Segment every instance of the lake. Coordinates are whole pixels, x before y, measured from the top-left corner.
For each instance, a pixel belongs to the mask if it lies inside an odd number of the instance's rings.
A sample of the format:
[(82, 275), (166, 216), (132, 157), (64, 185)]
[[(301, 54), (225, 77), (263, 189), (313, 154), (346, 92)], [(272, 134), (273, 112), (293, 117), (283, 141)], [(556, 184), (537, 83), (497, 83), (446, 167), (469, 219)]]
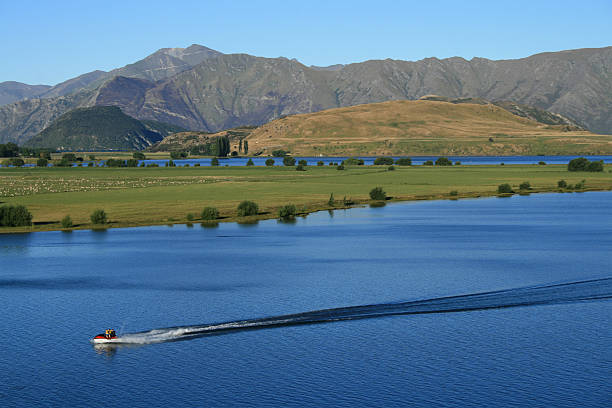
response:
[[(3, 334), (0, 338), (0, 400), (4, 406), (115, 406), (138, 407), (177, 406), (442, 406), (513, 406), (609, 407), (612, 372), (612, 191), (447, 201), (415, 202), (316, 213), (289, 223), (269, 220), (251, 224), (222, 223), (216, 226), (183, 225), (85, 231), (0, 235), (0, 292)], [(110, 327), (132, 341), (129, 346), (95, 348), (88, 339)]]

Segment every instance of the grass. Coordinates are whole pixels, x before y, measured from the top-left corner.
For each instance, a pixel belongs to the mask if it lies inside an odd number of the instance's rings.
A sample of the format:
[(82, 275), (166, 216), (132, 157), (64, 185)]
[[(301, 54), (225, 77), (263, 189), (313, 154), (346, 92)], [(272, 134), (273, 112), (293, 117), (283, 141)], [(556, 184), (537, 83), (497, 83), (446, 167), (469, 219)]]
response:
[(260, 214), (249, 219), (275, 218), (280, 207), (290, 203), (309, 212), (331, 208), (328, 204), (330, 193), (339, 198), (345, 196), (358, 204), (369, 202), (369, 190), (380, 185), (393, 200), (449, 199), (453, 190), (452, 198), (463, 198), (496, 195), (498, 184), (509, 183), (516, 192), (522, 182), (529, 181), (532, 188), (529, 193), (558, 191), (557, 182), (563, 178), (569, 184), (575, 184), (586, 178), (585, 190), (612, 190), (612, 175), (609, 164), (603, 173), (582, 173), (568, 172), (566, 165), (525, 165), (483, 166), (433, 167), (426, 166), (396, 167), (396, 171), (388, 172), (386, 166), (347, 167), (346, 171), (337, 171), (335, 167), (323, 167), (309, 166), (307, 172), (296, 172), (293, 167), (229, 167), (161, 168), (0, 168), (0, 203), (26, 205), (33, 215), (34, 226), (26, 228), (0, 228), (0, 232), (18, 232), (62, 229), (60, 220), (69, 213), (75, 228), (92, 228), (89, 215), (97, 208), (105, 209), (112, 227), (165, 224), (185, 221), (186, 214), (194, 214), (197, 222), (203, 208), (209, 206), (218, 208), (223, 221), (236, 221), (236, 206), (243, 200), (255, 201), (259, 206)]

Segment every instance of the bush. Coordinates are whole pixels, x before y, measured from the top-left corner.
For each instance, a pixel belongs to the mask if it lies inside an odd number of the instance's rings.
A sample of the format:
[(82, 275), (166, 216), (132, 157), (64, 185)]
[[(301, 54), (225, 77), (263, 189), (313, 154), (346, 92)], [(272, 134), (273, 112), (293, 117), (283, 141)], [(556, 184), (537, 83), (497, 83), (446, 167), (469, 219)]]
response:
[(194, 167), (199, 167), (202, 165), (200, 163), (196, 163), (195, 162)]
[(579, 157), (581, 158), (576, 158), (571, 160), (568, 164), (568, 170), (571, 171), (586, 171), (586, 169), (589, 164), (589, 160), (583, 157)]
[(105, 224), (109, 221), (107, 221), (107, 216), (106, 212), (102, 209), (97, 209), (90, 215), (90, 219), (93, 224)]
[(270, 158), (265, 161), (265, 165), (268, 166), (274, 166), (275, 162), (275, 160)]
[(583, 180), (580, 182), (575, 184), (574, 189), (577, 190), (583, 189), (585, 186), (585, 180)]
[(204, 220), (216, 220), (219, 216), (219, 212), (217, 208), (213, 207), (205, 207), (202, 212), (201, 215), (201, 219)]
[(128, 159), (126, 162), (126, 167), (138, 167), (139, 162), (138, 159)]
[(504, 166), (505, 164), (506, 163), (502, 162), (501, 161), (500, 166)]
[(564, 180), (559, 180), (557, 184), (558, 187), (561, 188), (566, 188), (567, 186), (567, 182)]
[(540, 161), (539, 160), (538, 165), (546, 165), (546, 162), (542, 161)]
[(344, 165), (337, 165), (337, 170), (345, 170), (345, 169)]
[(343, 161), (343, 165), (364, 165), (364, 161), (365, 160), (354, 157), (350, 157)]
[(7, 167), (9, 166), (20, 167), (24, 165), (25, 164), (24, 160), (18, 157), (13, 157), (8, 159), (7, 159), (2, 162), (3, 166)]
[(530, 184), (527, 180), (519, 185), (519, 189), (522, 190), (530, 190), (531, 188)]
[(90, 167), (94, 167), (94, 163), (92, 162), (88, 162), (87, 166)]
[(461, 165), (461, 162), (460, 161), (456, 161), (455, 164), (456, 166)]
[(603, 172), (604, 167), (603, 164), (603, 160), (599, 161), (590, 162), (587, 166), (586, 171), (593, 172)]
[(296, 162), (295, 158), (294, 158), (290, 156), (286, 156), (283, 158), (283, 162), (284, 166), (294, 166)]
[(9, 227), (29, 226), (32, 225), (32, 216), (25, 206), (21, 205), (5, 205), (0, 208), (0, 226)]
[(150, 163), (145, 166), (147, 167), (159, 167), (159, 164), (155, 163)]
[(322, 161), (318, 161), (317, 164), (317, 166), (321, 167), (319, 166), (324, 166), (324, 162)]
[(292, 205), (285, 205), (279, 209), (279, 218), (285, 219), (290, 218), (294, 218), (297, 213), (296, 206), (291, 204)]
[(146, 158), (145, 154), (141, 152), (137, 151), (138, 152), (133, 152), (133, 158), (139, 160), (145, 160)]
[(213, 157), (211, 161), (211, 166), (219, 166), (219, 160), (215, 157)]
[(412, 164), (412, 162), (410, 158), (400, 158), (395, 161), (395, 164), (401, 166), (411, 166)]
[(298, 164), (297, 168), (296, 166), (296, 171), (306, 171), (306, 169), (304, 165), (302, 164)]
[(374, 187), (369, 193), (370, 198), (373, 200), (386, 200), (386, 194), (382, 187)]
[(69, 228), (73, 227), (73, 222), (70, 216), (68, 215), (66, 215), (61, 221), (62, 228)]
[(73, 163), (67, 160), (63, 159), (59, 161), (56, 161), (53, 163), (54, 167), (71, 167)]
[(282, 157), (286, 156), (288, 152), (283, 150), (276, 150), (272, 151), (272, 156), (275, 157)]
[(331, 192), (330, 197), (328, 201), (328, 205), (330, 206), (334, 206), (335, 205), (334, 194), (332, 193)]
[(432, 160), (428, 160), (424, 162), (423, 165), (426, 166), (433, 166), (434, 164)]
[(458, 196), (458, 192), (457, 190), (453, 190), (449, 192), (450, 196)]
[(39, 167), (47, 167), (48, 165), (48, 160), (44, 158), (39, 158), (36, 163), (36, 166)]
[(250, 157), (246, 164), (246, 166), (254, 166), (254, 163), (252, 159)]
[(193, 221), (195, 219), (195, 215), (192, 213), (188, 213), (186, 217), (187, 221)]
[(175, 159), (173, 160), (187, 158), (188, 154), (187, 152), (183, 151), (171, 151), (170, 154), (171, 159)]
[(392, 165), (388, 167), (388, 171), (394, 171), (395, 169), (396, 168)]
[(258, 206), (255, 202), (244, 200), (239, 204), (237, 208), (237, 212), (238, 216), (248, 216), (257, 215), (259, 210)]
[[(123, 160), (110, 158), (105, 161), (105, 166), (110, 167), (123, 167), (125, 166), (125, 162)], [(62, 162), (64, 161), (62, 158)]]
[(513, 193), (512, 187), (508, 183), (504, 183), (499, 185), (497, 191), (500, 195), (501, 194)]
[(307, 166), (307, 161), (304, 159), (302, 159), (298, 161), (298, 165)]
[(328, 166), (329, 165), (330, 166), (334, 166), (335, 164), (333, 162), (329, 162)]
[(64, 153), (62, 156), (62, 160), (65, 160), (71, 162), (75, 162), (77, 159), (76, 155), (73, 153)]
[(445, 157), (440, 157), (435, 161), (435, 165), (438, 166), (452, 166), (452, 161)]
[(392, 165), (394, 161), (393, 160), (391, 157), (380, 157), (376, 158), (373, 164), (376, 165)]

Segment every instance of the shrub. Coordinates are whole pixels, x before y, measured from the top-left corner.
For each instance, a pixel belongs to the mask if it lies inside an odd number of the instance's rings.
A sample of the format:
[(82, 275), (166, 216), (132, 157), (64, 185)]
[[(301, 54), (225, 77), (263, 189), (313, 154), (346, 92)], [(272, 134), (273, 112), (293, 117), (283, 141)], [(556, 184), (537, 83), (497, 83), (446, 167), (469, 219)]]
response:
[(376, 165), (392, 165), (394, 161), (393, 160), (391, 157), (380, 157), (376, 158), (373, 164)]
[(145, 166), (147, 167), (159, 167), (159, 164), (155, 163), (150, 163)]
[(144, 168), (145, 166), (146, 168), (146, 164), (144, 161), (140, 163), (139, 166), (140, 167)]
[(330, 197), (328, 201), (328, 205), (330, 206), (334, 206), (335, 204), (334, 196), (333, 191), (330, 195)]
[(343, 161), (344, 166), (345, 165), (364, 165), (364, 161), (365, 160), (354, 157), (350, 157)]
[(604, 167), (603, 164), (603, 160), (599, 161), (590, 162), (587, 166), (586, 171), (593, 172), (603, 172)]
[(258, 206), (255, 202), (244, 200), (238, 205), (237, 210), (238, 216), (246, 216), (257, 215), (258, 213)]
[(73, 227), (73, 222), (70, 216), (68, 215), (66, 215), (61, 221), (62, 228), (69, 228)]
[(369, 193), (370, 198), (373, 200), (386, 200), (386, 194), (382, 187), (374, 187)]
[(62, 160), (64, 160), (72, 162), (76, 161), (77, 159), (76, 155), (73, 153), (64, 153), (62, 156)]
[(29, 226), (32, 224), (32, 216), (25, 206), (21, 205), (5, 205), (0, 208), (0, 226), (10, 227)]
[(346, 206), (350, 206), (354, 204), (354, 201), (350, 198), (347, 199), (346, 195), (345, 197), (344, 195), (343, 201), (343, 205)]
[(102, 209), (97, 209), (90, 215), (90, 219), (93, 224), (105, 224), (109, 221), (107, 221), (107, 216), (106, 212)]
[(188, 163), (186, 163), (182, 166), (185, 167), (190, 167), (190, 164)]
[(450, 196), (458, 196), (458, 192), (457, 190), (453, 190), (449, 192)]
[(501, 194), (513, 193), (512, 187), (508, 183), (504, 183), (499, 185), (497, 191), (500, 195)]
[(204, 220), (216, 220), (219, 216), (219, 212), (217, 208), (213, 207), (205, 207), (202, 211), (201, 215), (201, 219)]
[(69, 160), (61, 159), (63, 160), (56, 161), (52, 164), (56, 167), (70, 167), (72, 166), (72, 162), (68, 161)]
[(252, 159), (250, 157), (246, 164), (246, 166), (254, 166), (254, 163)]
[[(123, 160), (110, 158), (105, 161), (105, 166), (110, 167), (123, 167), (125, 166), (125, 162)], [(62, 162), (64, 161), (63, 159)]]
[(564, 180), (559, 180), (557, 184), (558, 187), (561, 188), (566, 188), (567, 186), (567, 182)]
[(298, 164), (297, 168), (296, 166), (296, 171), (306, 171), (306, 169), (304, 165), (302, 164)]
[(285, 205), (279, 209), (279, 218), (285, 219), (290, 218), (294, 218), (297, 213), (297, 211), (296, 206), (291, 204), (292, 205)]
[(329, 162), (328, 166), (329, 165), (330, 166), (334, 166), (335, 164), (333, 162)]
[(202, 165), (200, 163), (196, 163), (195, 162), (194, 167), (199, 167)]
[(187, 220), (189, 221), (193, 221), (195, 219), (195, 215), (192, 213), (188, 213), (186, 217)]
[(577, 190), (583, 189), (585, 185), (585, 180), (583, 180), (580, 182), (575, 184), (574, 189)]
[(522, 190), (530, 190), (531, 188), (530, 184), (527, 180), (519, 185), (519, 189)]
[(219, 166), (219, 160), (215, 157), (213, 157), (211, 161), (211, 166)]
[(395, 169), (396, 168), (392, 165), (388, 167), (388, 171), (394, 171)]
[(412, 162), (410, 158), (400, 158), (395, 161), (395, 164), (401, 166), (411, 166), (412, 164)]
[(438, 166), (452, 166), (452, 161), (445, 157), (440, 157), (435, 161), (435, 165)]
[(539, 160), (538, 165), (546, 165), (546, 162), (542, 161), (540, 161)]
[(456, 166), (461, 165), (461, 162), (460, 161), (456, 161), (455, 164)]
[(90, 167), (94, 167), (94, 163), (92, 162), (88, 162), (87, 166)]
[(424, 162), (423, 165), (426, 166), (433, 166), (434, 164), (432, 160), (428, 160)]
[(2, 162), (3, 166), (9, 167), (8, 166), (20, 167), (24, 165), (25, 164), (24, 160), (18, 157), (14, 157), (7, 159)]
[(139, 160), (145, 160), (146, 158), (145, 154), (141, 152), (137, 151), (138, 152), (133, 152), (133, 158)]
[(230, 155), (232, 156), (230, 157), (236, 157), (238, 156), (238, 152), (236, 151), (232, 151)]
[(131, 158), (133, 159), (128, 159), (126, 162), (126, 167), (137, 167), (138, 165), (138, 159), (135, 159)]
[(294, 158), (290, 156), (286, 156), (283, 158), (283, 162), (284, 166), (294, 166), (296, 162), (295, 158)]
[(337, 170), (345, 170), (345, 169), (344, 165), (337, 165)]
[(568, 170), (571, 171), (586, 171), (587, 167), (590, 163), (589, 160), (583, 157), (579, 157), (581, 158), (576, 158), (571, 160), (568, 164)]
[(36, 163), (36, 166), (39, 167), (47, 167), (48, 165), (48, 160), (44, 158), (39, 158)]
[(173, 160), (187, 158), (188, 154), (187, 152), (183, 151), (171, 151), (170, 154), (171, 159), (175, 159)]
[(317, 166), (321, 167), (319, 166), (324, 166), (324, 162), (322, 161), (318, 161), (317, 164)]
[(272, 151), (272, 156), (275, 157), (282, 157), (286, 156), (288, 152), (283, 150), (279, 150), (281, 149)]
[(275, 162), (275, 160), (270, 158), (265, 161), (265, 165), (268, 166), (274, 166)]
[(304, 159), (302, 159), (298, 161), (298, 165), (307, 166), (307, 161)]

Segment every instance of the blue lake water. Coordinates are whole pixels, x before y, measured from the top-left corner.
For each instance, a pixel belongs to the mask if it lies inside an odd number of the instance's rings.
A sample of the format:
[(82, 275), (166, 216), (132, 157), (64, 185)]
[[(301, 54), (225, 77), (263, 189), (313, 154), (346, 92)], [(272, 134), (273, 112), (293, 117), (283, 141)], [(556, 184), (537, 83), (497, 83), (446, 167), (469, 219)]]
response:
[[(289, 224), (271, 220), (250, 224), (221, 223), (216, 228), (182, 225), (106, 230), (0, 235), (0, 306), (3, 334), (0, 338), (0, 400), (3, 406), (117, 406), (140, 407), (175, 406), (502, 406), (609, 407), (612, 369), (612, 192), (592, 192), (579, 194), (544, 194), (506, 198), (406, 203), (313, 214)], [(92, 336), (111, 326), (132, 342), (131, 346), (95, 348), (88, 341)]]

